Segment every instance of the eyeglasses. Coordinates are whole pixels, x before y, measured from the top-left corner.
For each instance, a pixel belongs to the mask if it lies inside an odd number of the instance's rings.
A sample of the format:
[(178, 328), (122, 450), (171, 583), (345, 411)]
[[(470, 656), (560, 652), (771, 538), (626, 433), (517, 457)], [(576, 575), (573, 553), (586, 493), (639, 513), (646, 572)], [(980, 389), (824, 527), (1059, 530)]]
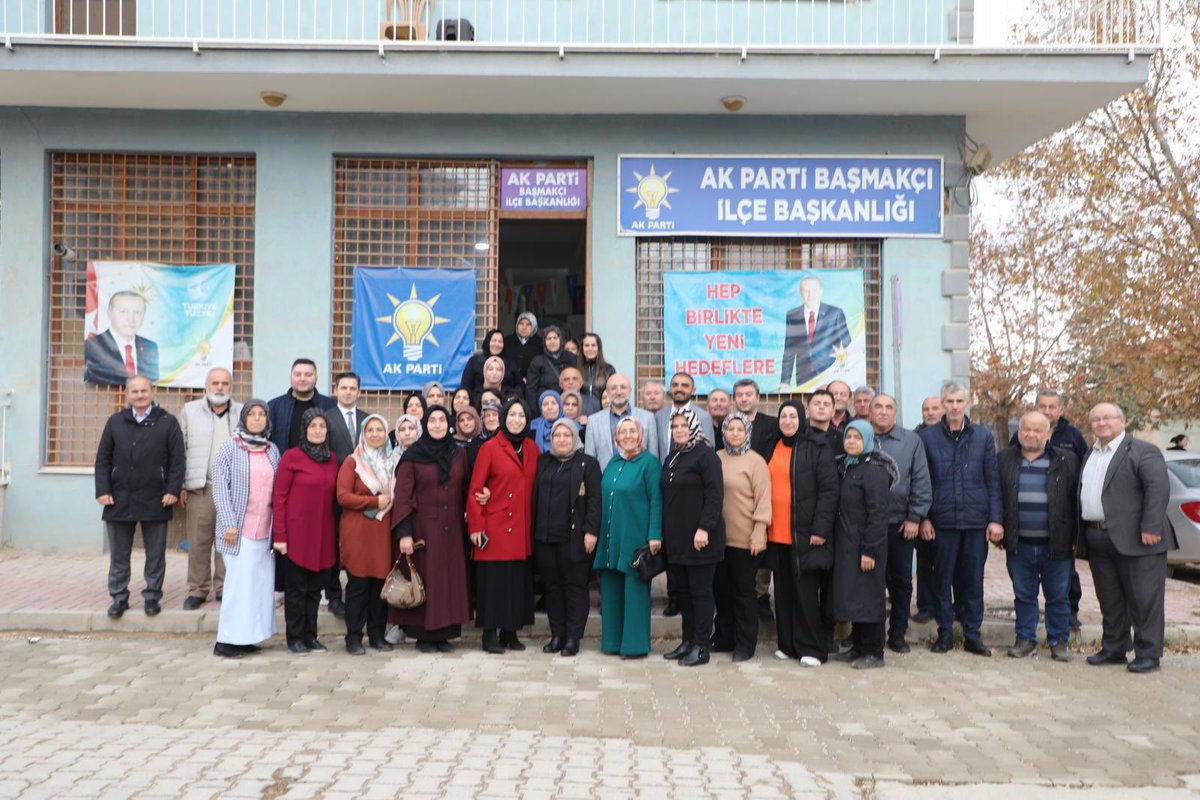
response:
[(1104, 422), (1109, 422), (1116, 421), (1122, 419), (1122, 417), (1115, 415), (1108, 415), (1104, 416), (1090, 417), (1089, 419), (1091, 423)]

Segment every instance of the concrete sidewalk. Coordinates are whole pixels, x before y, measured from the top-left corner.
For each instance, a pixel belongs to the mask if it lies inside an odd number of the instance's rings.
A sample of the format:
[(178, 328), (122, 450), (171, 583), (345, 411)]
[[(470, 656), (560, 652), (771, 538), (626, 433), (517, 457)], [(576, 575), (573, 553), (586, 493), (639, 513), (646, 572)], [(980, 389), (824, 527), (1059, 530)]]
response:
[[(211, 599), (196, 611), (182, 611), (182, 604), (187, 595), (186, 577), (187, 554), (176, 550), (167, 553), (167, 573), (162, 601), (163, 611), (158, 617), (146, 617), (141, 609), (143, 551), (135, 549), (132, 560), (131, 609), (118, 621), (109, 620), (105, 612), (110, 602), (106, 587), (108, 555), (97, 553), (65, 553), (0, 549), (0, 630), (19, 630), (68, 632), (193, 633), (216, 633), (220, 604)], [(1012, 589), (1001, 552), (990, 551), (985, 576), (985, 610), (984, 639), (991, 645), (1008, 645), (1013, 639), (1013, 608)], [(1170, 579), (1166, 601), (1167, 638), (1177, 643), (1200, 641), (1200, 586)], [(1099, 640), (1101, 618), (1087, 562), (1078, 563), (1083, 592), (1080, 614), (1084, 627), (1079, 640), (1084, 643)], [(679, 630), (679, 618), (664, 618), (659, 614), (665, 594), (665, 576), (660, 576), (654, 584), (655, 611), (652, 621), (652, 634), (658, 638), (673, 638)], [(914, 624), (908, 638), (913, 642), (933, 637), (936, 626)], [(338, 631), (343, 622), (327, 613), (323, 603), (319, 625), (322, 631)], [(586, 634), (598, 637), (600, 624), (597, 595), (593, 590), (593, 610)], [(534, 634), (545, 632), (545, 617), (539, 614)], [(762, 630), (762, 638), (773, 637), (773, 630)], [(468, 626), (464, 630), (469, 636), (475, 630)]]

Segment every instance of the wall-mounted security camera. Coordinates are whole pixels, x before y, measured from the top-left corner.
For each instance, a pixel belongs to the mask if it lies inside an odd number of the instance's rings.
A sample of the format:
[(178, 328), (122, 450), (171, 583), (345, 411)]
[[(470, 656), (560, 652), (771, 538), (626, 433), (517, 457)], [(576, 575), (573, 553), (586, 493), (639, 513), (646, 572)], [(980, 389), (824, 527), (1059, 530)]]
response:
[(62, 260), (73, 262), (77, 260), (77, 254), (70, 246), (60, 242), (53, 245), (52, 250), (54, 256)]

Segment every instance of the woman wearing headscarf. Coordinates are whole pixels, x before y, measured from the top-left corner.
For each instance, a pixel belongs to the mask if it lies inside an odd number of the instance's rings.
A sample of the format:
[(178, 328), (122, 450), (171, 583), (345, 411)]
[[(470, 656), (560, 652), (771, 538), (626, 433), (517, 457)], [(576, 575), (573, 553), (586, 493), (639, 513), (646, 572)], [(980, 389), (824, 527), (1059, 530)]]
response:
[[(468, 526), (476, 565), (476, 625), (483, 629), (483, 650), (489, 653), (526, 649), (516, 636), (519, 629), (533, 622), (532, 582), (528, 562), (532, 552), (530, 520), (531, 498), (540, 452), (536, 444), (527, 437), (528, 413), (522, 400), (514, 397), (506, 401), (501, 411), (501, 431), (481, 446), (471, 477), (467, 503)], [(485, 487), (491, 492), (486, 508), (477, 497)]]
[(479, 414), (472, 406), (466, 405), (455, 413), (455, 423), (453, 427), (453, 440), (460, 449), (465, 449), (481, 432), (482, 425)]
[(645, 430), (636, 419), (628, 417), (621, 420), (614, 431), (615, 454), (602, 474), (602, 515), (594, 565), (599, 574), (602, 623), (602, 653), (629, 658), (643, 658), (650, 652), (650, 583), (642, 579), (632, 564), (637, 549), (648, 545), (652, 553), (658, 553), (662, 545), (662, 495), (660, 487), (661, 466), (654, 454), (645, 450)]
[(732, 652), (734, 663), (750, 660), (755, 655), (758, 627), (758, 617), (755, 581), (767, 544), (767, 529), (772, 520), (772, 488), (770, 472), (766, 462), (750, 445), (753, 424), (742, 412), (734, 411), (726, 416), (722, 424), (723, 449), (716, 453), (721, 463), (724, 488), (723, 516), (726, 526), (726, 546), (724, 559), (718, 567), (714, 589), (716, 604), (715, 630), (713, 644), (713, 652)]
[(235, 659), (258, 651), (260, 642), (270, 639), (276, 633), (276, 618), (274, 601), (275, 563), (271, 547), (272, 495), (280, 454), (270, 439), (270, 425), (267, 402), (253, 398), (242, 407), (239, 421), (232, 437), (221, 445), (212, 462), (213, 499), (217, 522), (216, 548), (222, 555), (226, 572), (214, 654)]
[(802, 666), (815, 667), (827, 661), (830, 641), (820, 602), (822, 583), (832, 565), (832, 536), (838, 500), (838, 476), (836, 463), (824, 436), (810, 436), (806, 428), (804, 408), (796, 401), (788, 400), (780, 405), (778, 420), (778, 438), (768, 462), (771, 484), (772, 520), (768, 530), (767, 563), (772, 570), (775, 588), (778, 649), (775, 654), (778, 659), (799, 658)]
[(495, 436), (500, 431), (500, 417), (502, 406), (494, 402), (488, 402), (483, 405), (480, 416), (481, 429), (478, 435), (466, 445), (468, 461), (468, 475), (473, 474), (475, 464), (478, 458), (478, 454), (484, 443)]
[(853, 420), (843, 434), (844, 455), (839, 466), (841, 477), (839, 511), (837, 516), (833, 578), (833, 615), (835, 619), (852, 623), (851, 650), (836, 656), (837, 660), (851, 662), (857, 670), (883, 667), (886, 611), (885, 583), (888, 542), (888, 515), (890, 488), (900, 475), (894, 462), (882, 449), (875, 446), (875, 436), (871, 425), (864, 420)]
[(553, 390), (546, 390), (541, 393), (536, 408), (541, 414), (530, 424), (530, 430), (539, 449), (543, 454), (550, 449), (550, 434), (553, 423), (562, 417), (562, 402), (559, 393)]
[(386, 419), (373, 413), (364, 420), (356, 449), (343, 463), (338, 473), (337, 496), (342, 510), (339, 529), (341, 561), (348, 575), (345, 600), (346, 650), (352, 655), (362, 655), (366, 652), (362, 642), (364, 625), (371, 648), (385, 652), (393, 648), (384, 638), (388, 607), (380, 595), (392, 563), (392, 545), (389, 513), (393, 504), (396, 465), (401, 453), (388, 442)]
[(576, 424), (581, 440), (586, 441), (586, 416), (582, 414), (583, 403), (582, 396), (578, 391), (568, 390), (561, 393), (562, 415)]
[[(391, 609), (390, 620), (404, 627), (406, 636), (415, 639), (417, 649), (423, 653), (450, 652), (453, 648), (451, 640), (461, 636), (461, 626), (470, 619), (467, 581), (464, 507), (468, 477), (466, 455), (449, 434), (449, 412), (442, 406), (431, 406), (427, 413), (422, 437), (403, 454), (396, 475), (396, 495), (391, 517), (391, 525), (401, 553), (412, 557), (414, 568), (423, 580), (426, 590), (426, 602), (414, 609)], [(417, 548), (416, 542), (425, 542), (423, 547)]]
[(583, 453), (583, 443), (573, 422), (562, 417), (552, 424), (548, 450), (540, 455), (532, 499), (532, 530), (534, 558), (544, 584), (544, 595), (552, 638), (543, 648), (543, 652), (572, 656), (578, 653), (589, 611), (588, 580), (601, 519), (601, 472), (597, 460)]
[(422, 391), (422, 395), (426, 404), (426, 408), (436, 406), (446, 407), (446, 393), (444, 388), (440, 382), (436, 381), (430, 381), (424, 384)]
[(513, 387), (504, 384), (505, 370), (505, 362), (500, 356), (492, 356), (486, 359), (482, 368), (482, 379), (480, 392), (491, 391), (502, 397), (513, 391)]
[(528, 371), (526, 383), (526, 399), (532, 409), (535, 402), (539, 403), (543, 392), (547, 390), (556, 390), (560, 387), (559, 376), (562, 369), (568, 366), (577, 366), (577, 358), (563, 347), (563, 333), (559, 327), (551, 325), (546, 328), (543, 337), (543, 352), (533, 358)]
[(521, 385), (526, 379), (532, 359), (543, 352), (542, 338), (538, 333), (538, 323), (535, 315), (528, 310), (518, 315), (515, 324), (514, 332), (505, 336), (503, 355), (504, 359), (513, 364), (518, 376), (518, 388), (523, 388)]
[(311, 408), (301, 418), (302, 439), (299, 445), (286, 451), (280, 459), (273, 492), (273, 517), (274, 547), (283, 557), (286, 635), (289, 652), (299, 656), (314, 652), (322, 653), (327, 650), (317, 639), (317, 616), (320, 594), (327, 581), (326, 571), (333, 567), (337, 559), (334, 515), (338, 474), (338, 465), (327, 444), (327, 423), (320, 409)]
[(717, 565), (724, 559), (725, 527), (722, 515), (724, 489), (720, 460), (705, 438), (699, 417), (691, 407), (673, 410), (670, 419), (670, 431), (673, 449), (666, 459), (660, 477), (663, 517), (662, 531), (670, 576), (679, 596), (682, 627), (682, 642), (663, 656), (685, 666), (703, 665), (709, 662), (715, 608), (713, 590)]
[(422, 420), (424, 416), (424, 410), (420, 416), (406, 413), (399, 417), (393, 430), (389, 435), (389, 442), (394, 449), (399, 451), (397, 458), (422, 435)]
[(520, 380), (518, 376), (515, 364), (504, 359), (505, 337), (499, 328), (488, 330), (481, 341), (479, 352), (471, 356), (463, 372), (458, 385), (469, 390), (473, 395), (477, 395), (483, 385), (483, 367), (488, 358), (495, 356), (501, 357), (505, 364), (505, 376), (501, 382), (507, 389), (517, 386)]

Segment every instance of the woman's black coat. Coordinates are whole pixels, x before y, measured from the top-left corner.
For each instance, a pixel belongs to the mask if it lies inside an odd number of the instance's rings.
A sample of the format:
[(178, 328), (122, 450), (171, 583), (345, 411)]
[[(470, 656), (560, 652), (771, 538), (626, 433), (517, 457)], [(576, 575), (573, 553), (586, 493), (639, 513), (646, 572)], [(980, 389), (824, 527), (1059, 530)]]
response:
[(803, 560), (808, 553), (814, 549), (809, 540), (813, 535), (825, 539), (824, 547), (832, 547), (839, 500), (839, 479), (836, 461), (823, 434), (798, 433), (796, 437), (791, 459), (792, 503), (791, 522), (794, 558)]
[(569, 366), (577, 367), (576, 355), (562, 348), (556, 353), (544, 352), (533, 359), (526, 377), (526, 400), (532, 416), (536, 417), (540, 412), (539, 396), (546, 390), (560, 391), (559, 376), (561, 370)]
[[(888, 546), (888, 514), (891, 477), (884, 466), (869, 453), (860, 462), (849, 467), (841, 481), (840, 500), (834, 539), (835, 555), (833, 581), (833, 614), (835, 619), (846, 622), (880, 623), (885, 621), (886, 558)], [(875, 558), (875, 569), (864, 574), (861, 569), (861, 556)]]
[[(570, 488), (572, 500), (571, 519), (571, 528), (568, 553), (572, 562), (589, 561), (593, 556), (585, 551), (584, 534), (598, 535), (601, 522), (601, 473), (597, 459), (578, 451), (571, 458)], [(532, 496), (531, 526), (535, 549), (539, 540), (537, 515), (539, 507), (538, 496), (543, 485), (558, 467), (560, 461), (551, 453), (545, 452), (539, 458)]]
[[(702, 442), (689, 451), (680, 451), (667, 457), (660, 478), (663, 500), (663, 539), (668, 563), (680, 565), (701, 565), (719, 563), (724, 558), (725, 540), (725, 528), (723, 518), (723, 497), (724, 483), (720, 459), (709, 445)], [(709, 545), (702, 550), (696, 551), (693, 539), (698, 528), (704, 528), (709, 533)]]

